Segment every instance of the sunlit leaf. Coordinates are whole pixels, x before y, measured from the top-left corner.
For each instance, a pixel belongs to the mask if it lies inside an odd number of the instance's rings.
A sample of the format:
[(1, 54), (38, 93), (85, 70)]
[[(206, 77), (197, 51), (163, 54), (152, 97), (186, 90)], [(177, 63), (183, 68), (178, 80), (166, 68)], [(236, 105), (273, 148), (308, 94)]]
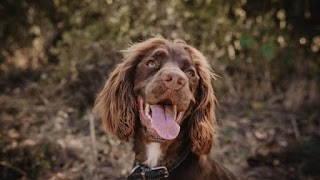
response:
[(254, 110), (258, 110), (264, 108), (264, 104), (260, 102), (254, 101), (252, 101), (250, 105), (251, 105), (251, 106)]

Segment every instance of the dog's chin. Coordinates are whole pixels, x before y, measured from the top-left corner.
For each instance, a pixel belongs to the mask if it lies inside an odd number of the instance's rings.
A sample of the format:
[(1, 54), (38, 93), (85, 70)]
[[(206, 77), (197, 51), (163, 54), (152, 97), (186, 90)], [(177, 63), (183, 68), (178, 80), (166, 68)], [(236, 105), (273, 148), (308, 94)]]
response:
[(148, 140), (149, 141), (153, 142), (162, 143), (169, 141), (171, 141), (166, 139), (161, 138), (158, 134), (155, 134), (151, 132), (150, 133), (146, 127), (145, 129), (145, 136)]

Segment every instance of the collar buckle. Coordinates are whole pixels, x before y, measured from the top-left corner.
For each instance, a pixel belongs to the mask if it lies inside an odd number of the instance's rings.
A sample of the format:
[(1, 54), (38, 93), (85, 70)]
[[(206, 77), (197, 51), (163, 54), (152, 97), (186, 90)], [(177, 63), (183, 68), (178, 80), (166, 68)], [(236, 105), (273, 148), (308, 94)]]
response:
[(169, 176), (169, 172), (167, 168), (168, 167), (162, 166), (150, 168), (146, 166), (142, 165), (138, 163), (136, 163), (136, 164), (132, 170), (131, 171), (131, 175), (129, 175), (128, 179), (134, 179), (151, 180), (156, 180), (164, 178), (166, 178)]

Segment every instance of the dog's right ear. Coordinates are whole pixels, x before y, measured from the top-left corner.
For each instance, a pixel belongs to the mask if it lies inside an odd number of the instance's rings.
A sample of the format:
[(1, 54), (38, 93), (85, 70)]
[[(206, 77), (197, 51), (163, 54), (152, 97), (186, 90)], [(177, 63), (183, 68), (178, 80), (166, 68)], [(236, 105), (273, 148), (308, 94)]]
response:
[(93, 111), (98, 114), (102, 118), (103, 124), (105, 129), (116, 135), (119, 139), (124, 140), (128, 140), (134, 133), (134, 129), (135, 121), (138, 116), (139, 112), (138, 111), (137, 100), (134, 95), (133, 88), (135, 72), (136, 67), (146, 53), (157, 46), (168, 42), (161, 38), (152, 38), (150, 39), (133, 45), (123, 52), (125, 56), (122, 62), (116, 66), (116, 67), (110, 75), (104, 87), (97, 97), (95, 103)]
[(122, 63), (118, 64), (109, 77), (104, 87), (97, 97), (95, 101), (94, 112), (101, 116), (103, 124), (105, 129), (116, 135), (119, 139), (123, 140), (127, 140), (133, 134), (135, 121), (137, 112), (138, 112), (135, 98), (133, 95), (133, 75), (135, 67), (130, 60), (125, 59)]

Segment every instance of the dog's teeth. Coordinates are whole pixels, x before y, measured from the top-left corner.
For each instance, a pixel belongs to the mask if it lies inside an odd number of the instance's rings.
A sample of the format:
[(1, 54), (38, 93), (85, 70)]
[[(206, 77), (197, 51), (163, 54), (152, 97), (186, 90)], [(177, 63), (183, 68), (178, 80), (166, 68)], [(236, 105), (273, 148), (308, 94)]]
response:
[(173, 107), (174, 113), (174, 117), (177, 117), (177, 106), (175, 104)]
[(147, 102), (146, 104), (145, 109), (145, 114), (151, 122), (152, 119), (150, 115), (150, 106)]
[(148, 115), (149, 115), (150, 110), (150, 106), (147, 102), (146, 104), (145, 109), (145, 114)]

